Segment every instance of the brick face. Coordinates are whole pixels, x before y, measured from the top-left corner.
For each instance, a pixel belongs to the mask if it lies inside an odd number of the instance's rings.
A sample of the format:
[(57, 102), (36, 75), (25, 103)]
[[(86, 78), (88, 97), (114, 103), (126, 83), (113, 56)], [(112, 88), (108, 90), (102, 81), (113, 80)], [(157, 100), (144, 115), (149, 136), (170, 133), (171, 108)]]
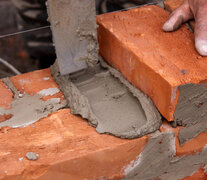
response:
[(15, 87), (22, 93), (26, 92), (28, 94), (33, 95), (37, 93), (43, 89), (53, 88), (57, 88), (58, 86), (54, 81), (50, 73), (50, 69), (44, 69), (46, 70), (42, 70), (31, 72), (26, 74), (22, 74), (17, 76), (12, 77), (11, 79)]
[[(23, 179), (23, 177), (27, 179), (62, 179), (98, 179), (101, 177), (105, 177), (108, 179), (118, 179), (124, 175), (123, 168), (138, 156), (147, 142), (148, 136), (133, 140), (124, 140), (108, 135), (101, 135), (96, 132), (94, 128), (89, 126), (87, 122), (79, 117), (72, 115), (69, 109), (65, 109), (54, 113), (32, 125), (28, 126), (24, 128), (14, 129), (0, 130), (0, 179), (11, 176), (15, 179)], [(30, 151), (38, 153), (39, 157), (37, 161), (30, 161), (25, 158), (25, 154)], [(18, 160), (23, 157), (22, 161)]]
[[(50, 69), (43, 69), (45, 70), (41, 70), (27, 73), (28, 74), (23, 74), (16, 76), (12, 77), (11, 80), (19, 92), (24, 93), (31, 95), (37, 94), (39, 92), (44, 89), (55, 88), (59, 88), (57, 84), (53, 79), (50, 73)], [(61, 98), (62, 101), (64, 99), (62, 91), (52, 96), (47, 96), (43, 97), (43, 100), (45, 100), (53, 98)]]

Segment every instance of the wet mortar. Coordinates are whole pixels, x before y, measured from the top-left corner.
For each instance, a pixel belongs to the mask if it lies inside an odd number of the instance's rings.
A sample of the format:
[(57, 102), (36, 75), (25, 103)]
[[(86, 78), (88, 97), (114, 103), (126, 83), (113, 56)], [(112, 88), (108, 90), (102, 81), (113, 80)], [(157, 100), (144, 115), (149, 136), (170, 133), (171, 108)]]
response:
[(162, 121), (159, 113), (150, 99), (140, 91), (125, 80), (119, 72), (103, 63), (103, 60), (102, 65), (98, 65), (94, 68), (89, 68), (83, 71), (67, 76), (60, 76), (57, 64), (52, 67), (51, 70), (54, 78), (59, 85), (68, 101), (69, 106), (72, 114), (81, 115), (85, 119), (87, 119), (90, 125), (96, 127), (97, 132), (102, 133), (112, 134), (118, 137), (125, 138), (131, 138), (140, 137), (155, 131), (160, 127)]
[(11, 89), (14, 94), (14, 98), (11, 104), (11, 108), (10, 109), (0, 108), (0, 115), (4, 116), (5, 115), (9, 115), (11, 116), (7, 120), (0, 123), (0, 128), (4, 127), (8, 127), (15, 128), (24, 127), (34, 123), (45, 117), (46, 117), (51, 113), (63, 108), (67, 105), (65, 101), (61, 101), (60, 98), (53, 98), (46, 101), (43, 101), (41, 98), (45, 95), (59, 92), (49, 89), (48, 91), (44, 89), (44, 94), (42, 90), (40, 94), (32, 95), (24, 94), (20, 94), (15, 87), (14, 88), (12, 81), (7, 78), (2, 80), (7, 86), (7, 87)]

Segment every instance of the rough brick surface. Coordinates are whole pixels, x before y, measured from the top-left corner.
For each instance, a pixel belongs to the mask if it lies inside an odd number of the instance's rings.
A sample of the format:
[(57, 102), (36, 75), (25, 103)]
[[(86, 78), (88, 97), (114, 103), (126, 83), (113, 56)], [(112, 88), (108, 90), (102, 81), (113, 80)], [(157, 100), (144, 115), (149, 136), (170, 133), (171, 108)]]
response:
[(13, 93), (5, 86), (1, 80), (0, 81), (0, 108), (10, 108), (10, 105), (12, 101), (13, 97)]
[(164, 3), (165, 9), (171, 12), (180, 6), (183, 2), (183, 0), (165, 0)]
[(0, 123), (5, 121), (11, 118), (13, 116), (10, 114), (8, 115), (0, 115)]
[[(58, 179), (64, 180), (73, 179), (98, 179), (103, 176), (107, 179), (113, 178), (115, 179), (123, 176), (123, 168), (129, 164), (133, 160), (137, 157), (146, 143), (148, 138), (146, 136), (142, 138), (130, 141), (131, 140), (123, 140), (107, 135), (99, 135), (92, 126), (91, 128), (86, 121), (78, 117), (71, 115), (69, 110), (65, 109), (52, 114), (48, 117), (43, 119), (36, 123), (25, 128), (17, 129), (0, 130), (0, 179), (6, 177), (10, 177), (15, 180), (18, 178), (21, 179), (49, 179), (53, 180)], [(36, 152), (39, 156), (38, 160), (34, 161), (30, 161), (25, 158), (26, 152)], [(18, 134), (18, 138), (13, 138), (17, 136)]]
[[(12, 77), (11, 80), (12, 81), (14, 85), (20, 93), (26, 93), (30, 95), (33, 95), (39, 93), (41, 90), (46, 89), (55, 88), (59, 88), (57, 84), (53, 79), (50, 73), (50, 69), (44, 69), (46, 70), (42, 70), (31, 72), (26, 74), (22, 74), (17, 76)], [(63, 101), (63, 94), (64, 93), (60, 92), (54, 95), (50, 96), (43, 97), (43, 100), (45, 100), (53, 98), (61, 98)]]
[(22, 93), (26, 92), (27, 93), (31, 95), (33, 95), (37, 93), (43, 89), (54, 88), (58, 87), (58, 86), (54, 81), (50, 73), (50, 69), (44, 69), (46, 70), (42, 70), (31, 72), (26, 74), (22, 74), (17, 76), (12, 77), (11, 79), (15, 87)]
[(191, 176), (189, 176), (181, 180), (206, 180), (207, 179), (207, 175), (202, 167), (201, 169), (200, 169)]
[(164, 23), (169, 17), (169, 13), (157, 6), (147, 6), (144, 7), (123, 12), (118, 12), (101, 15), (96, 19), (99, 25), (98, 31), (98, 35), (100, 50), (100, 55), (110, 64), (119, 70), (130, 82), (149, 96), (153, 101), (163, 116), (170, 121), (174, 120), (174, 115), (179, 97), (179, 86), (191, 83), (198, 84), (207, 79), (207, 59), (200, 56), (196, 51), (194, 47), (194, 38), (192, 33), (184, 25), (177, 31), (170, 33), (163, 32), (162, 27)]
[[(5, 84), (0, 80), (0, 108), (4, 108), (9, 109), (11, 108), (11, 103), (13, 99), (13, 94), (11, 90), (7, 88)], [(3, 122), (11, 118), (12, 115), (8, 114), (6, 116), (6, 114), (4, 115), (0, 115), (0, 122)]]

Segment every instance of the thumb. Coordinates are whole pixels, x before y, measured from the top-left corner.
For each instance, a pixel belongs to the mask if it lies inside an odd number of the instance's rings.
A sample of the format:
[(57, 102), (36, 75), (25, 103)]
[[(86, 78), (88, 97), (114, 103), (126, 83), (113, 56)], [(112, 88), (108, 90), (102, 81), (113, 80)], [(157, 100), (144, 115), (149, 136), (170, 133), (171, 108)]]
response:
[(206, 7), (202, 7), (202, 8), (198, 10), (196, 15), (195, 18), (195, 27), (194, 31), (195, 35), (195, 46), (198, 52), (203, 56), (207, 56), (207, 13), (207, 9)]
[(177, 29), (181, 26), (181, 24), (187, 21), (192, 18), (193, 18), (193, 15), (191, 11), (187, 1), (183, 1), (185, 2), (178, 8), (174, 11), (173, 12), (168, 20), (163, 26), (163, 30), (166, 31), (173, 31)]

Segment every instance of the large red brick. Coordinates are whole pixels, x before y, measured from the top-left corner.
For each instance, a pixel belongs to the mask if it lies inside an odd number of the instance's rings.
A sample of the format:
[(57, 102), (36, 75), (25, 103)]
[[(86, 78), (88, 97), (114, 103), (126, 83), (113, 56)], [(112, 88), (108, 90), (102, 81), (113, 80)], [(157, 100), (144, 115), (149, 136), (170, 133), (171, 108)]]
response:
[(144, 7), (127, 11), (111, 13), (98, 16), (97, 21), (99, 26), (98, 31), (98, 37), (100, 49), (100, 55), (110, 64), (120, 71), (121, 71), (125, 78), (151, 98), (163, 116), (170, 121), (174, 121), (174, 113), (176, 109), (179, 97), (179, 86), (191, 83), (198, 84), (207, 79), (207, 59), (200, 56), (195, 49), (194, 44), (194, 35), (188, 30), (186, 26), (182, 26), (179, 30), (169, 33), (163, 32), (162, 27), (163, 25), (169, 17), (169, 13), (158, 6), (146, 6)]
[[(101, 178), (112, 179), (118, 179), (124, 175), (124, 167), (128, 165), (131, 161), (135, 160), (144, 147), (147, 142), (148, 136), (133, 140), (124, 140), (108, 135), (99, 135), (94, 128), (88, 125), (87, 121), (71, 114), (69, 109), (64, 109), (52, 114), (48, 117), (41, 120), (32, 125), (23, 128), (15, 129), (0, 130), (0, 179), (4, 178), (13, 179), (62, 179), (97, 179)], [(25, 156), (27, 152), (36, 152), (39, 156), (38, 160), (32, 161), (27, 160)]]

